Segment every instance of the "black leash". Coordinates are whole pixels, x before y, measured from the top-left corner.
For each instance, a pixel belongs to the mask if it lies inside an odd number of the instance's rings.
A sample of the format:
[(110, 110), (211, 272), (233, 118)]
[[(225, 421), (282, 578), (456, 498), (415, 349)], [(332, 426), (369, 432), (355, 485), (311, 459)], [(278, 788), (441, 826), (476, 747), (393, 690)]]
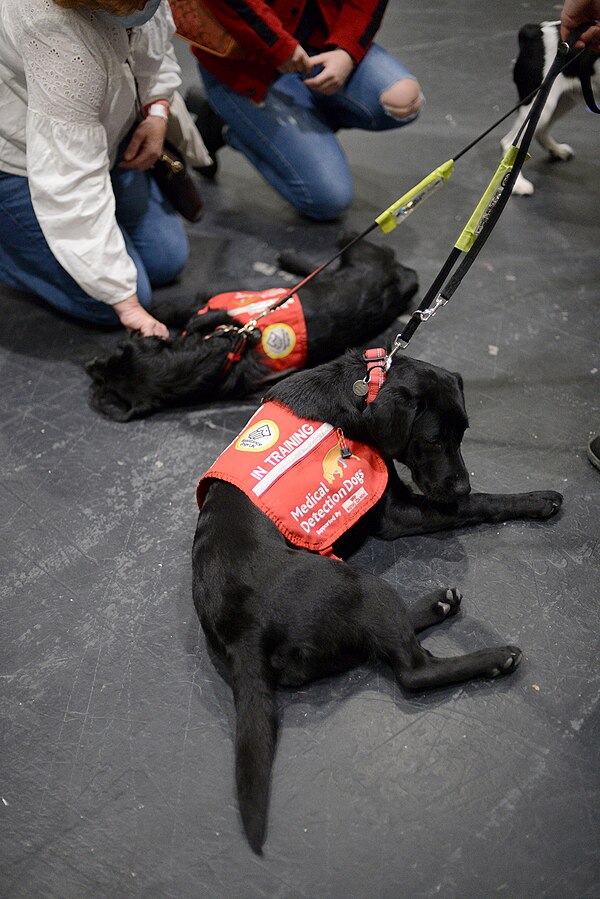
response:
[[(488, 238), (509, 198), (515, 181), (528, 156), (527, 151), (552, 84), (562, 69), (586, 50), (581, 50), (573, 57), (566, 59), (572, 45), (589, 25), (586, 24), (573, 31), (566, 42), (560, 42), (556, 57), (541, 85), (516, 104), (450, 159), (436, 169), (382, 213), (364, 230), (279, 298), (275, 303), (237, 330), (234, 326), (227, 326), (228, 330), (236, 330), (236, 345), (227, 366), (240, 359), (246, 347), (248, 339), (260, 320), (282, 306), (315, 277), (378, 227), (385, 233), (391, 231), (447, 180), (452, 172), (454, 164), (514, 112), (535, 98), (527, 117), (513, 144), (504, 158), (469, 222), (427, 293), (402, 332), (396, 337), (388, 359), (388, 367), (397, 349), (405, 348), (421, 322), (429, 320), (440, 306), (445, 305), (458, 287)], [(592, 110), (600, 112), (594, 101), (590, 81), (591, 65), (586, 78), (582, 68), (581, 81), (585, 99)], [(464, 251), (467, 255), (445, 287), (445, 283)], [(523, 133), (520, 145), (516, 146)]]
[[(528, 115), (470, 219), (419, 306), (412, 314), (404, 329), (396, 337), (388, 357), (388, 367), (398, 349), (405, 349), (421, 322), (429, 320), (437, 310), (448, 302), (477, 258), (496, 224), (511, 195), (513, 186), (528, 156), (528, 150), (553, 83), (567, 63), (565, 57), (571, 50), (571, 45), (589, 25), (584, 25), (572, 32), (566, 42), (560, 42), (555, 59), (538, 90), (535, 100)], [(583, 49), (568, 60), (569, 64), (583, 53)], [(462, 256), (462, 260), (452, 275), (453, 269)], [(589, 92), (593, 98), (590, 83)], [(585, 80), (582, 76), (582, 89)]]

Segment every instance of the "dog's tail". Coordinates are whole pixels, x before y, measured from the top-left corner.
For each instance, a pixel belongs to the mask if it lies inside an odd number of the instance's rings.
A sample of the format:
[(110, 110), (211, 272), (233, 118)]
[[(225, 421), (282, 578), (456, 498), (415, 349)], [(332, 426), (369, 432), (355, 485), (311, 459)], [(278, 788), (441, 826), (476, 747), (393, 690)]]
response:
[(236, 739), (235, 743), (236, 775), (238, 798), (243, 825), (251, 847), (255, 853), (260, 854), (265, 839), (271, 775), (278, 730), (278, 720), (273, 682), (265, 668), (265, 663), (258, 653), (249, 653), (243, 657), (236, 656), (232, 668), (232, 681), (236, 710)]

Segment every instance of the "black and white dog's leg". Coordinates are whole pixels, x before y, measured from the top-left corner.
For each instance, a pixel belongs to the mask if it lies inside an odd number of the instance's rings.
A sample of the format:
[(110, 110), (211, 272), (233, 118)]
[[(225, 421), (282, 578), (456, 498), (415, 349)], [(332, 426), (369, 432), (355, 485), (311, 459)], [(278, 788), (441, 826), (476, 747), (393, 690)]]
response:
[[(510, 130), (501, 140), (501, 146), (503, 154), (506, 154), (516, 137), (531, 107), (531, 104), (520, 108), (514, 123)], [(513, 187), (513, 193), (520, 196), (531, 196), (534, 192), (534, 185), (524, 177), (522, 172), (520, 172)]]
[(560, 74), (553, 84), (536, 129), (535, 138), (544, 149), (548, 151), (553, 159), (564, 161), (574, 157), (574, 152), (571, 146), (565, 143), (557, 143), (550, 134), (550, 129), (556, 121), (576, 106), (581, 97), (581, 92), (578, 82), (570, 83)]

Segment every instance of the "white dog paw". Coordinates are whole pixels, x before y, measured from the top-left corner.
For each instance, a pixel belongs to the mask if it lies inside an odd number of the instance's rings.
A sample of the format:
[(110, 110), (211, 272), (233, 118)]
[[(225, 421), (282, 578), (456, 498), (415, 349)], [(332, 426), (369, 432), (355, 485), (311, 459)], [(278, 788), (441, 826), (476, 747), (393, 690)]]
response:
[(551, 154), (555, 159), (565, 161), (572, 158), (574, 155), (574, 149), (569, 145), (565, 143), (561, 144), (557, 144), (551, 149)]
[(513, 193), (519, 196), (532, 196), (534, 192), (534, 185), (521, 174), (519, 174), (513, 187)]

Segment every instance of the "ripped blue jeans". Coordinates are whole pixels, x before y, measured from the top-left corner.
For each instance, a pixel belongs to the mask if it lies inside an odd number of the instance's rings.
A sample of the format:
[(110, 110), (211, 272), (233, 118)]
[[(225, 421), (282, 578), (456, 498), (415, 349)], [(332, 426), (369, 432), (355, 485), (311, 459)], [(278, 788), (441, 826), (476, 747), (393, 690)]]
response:
[(339, 129), (349, 128), (377, 131), (399, 128), (413, 121), (417, 116), (413, 115), (401, 120), (393, 117), (383, 108), (380, 98), (386, 90), (399, 80), (414, 77), (398, 60), (377, 45), (373, 44), (342, 90), (329, 97), (307, 88), (298, 74), (283, 74), (273, 82), (264, 100), (259, 105), (235, 92), (199, 66), (208, 99), (212, 107), (227, 124), (226, 141), (233, 148), (241, 152), (272, 186), (302, 214), (316, 220), (336, 219), (352, 202), (352, 178), (347, 159), (335, 135)]

